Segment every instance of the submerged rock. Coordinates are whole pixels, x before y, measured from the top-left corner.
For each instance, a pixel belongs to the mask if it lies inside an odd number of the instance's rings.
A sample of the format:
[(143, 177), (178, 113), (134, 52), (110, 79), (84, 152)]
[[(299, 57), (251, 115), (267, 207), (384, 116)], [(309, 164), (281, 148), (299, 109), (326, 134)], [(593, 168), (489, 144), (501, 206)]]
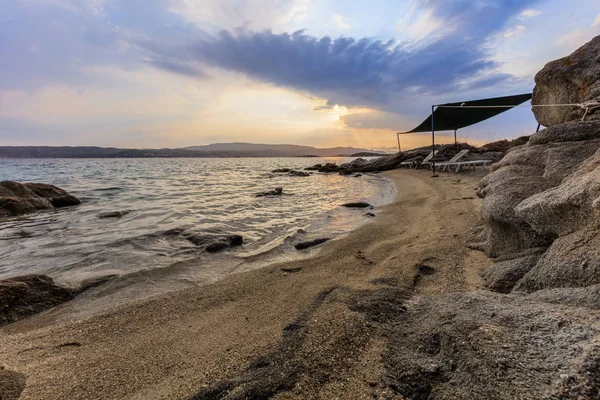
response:
[(299, 243), (294, 246), (297, 250), (302, 250), (310, 248), (321, 244), (326, 242), (330, 240), (332, 238), (319, 238), (313, 240)]
[(298, 171), (292, 170), (293, 171), (289, 171), (288, 175), (291, 176), (303, 177), (307, 177), (310, 176), (310, 173), (302, 171)]
[(290, 168), (281, 168), (279, 169), (275, 169), (270, 172), (274, 173), (288, 173), (292, 171)]
[(190, 232), (182, 232), (181, 236), (195, 245), (199, 247), (204, 247), (207, 252), (214, 253), (229, 248), (240, 246), (243, 244), (243, 237), (240, 235), (221, 235), (199, 232), (200, 233)]
[(0, 183), (0, 217), (12, 216), (16, 216), (36, 211), (47, 210), (81, 204), (80, 200), (61, 189), (55, 186), (39, 183), (22, 183), (11, 181), (4, 181)]
[(278, 196), (283, 194), (283, 188), (279, 187), (276, 188), (272, 190), (271, 190), (256, 194), (255, 197), (275, 196)]
[(130, 211), (125, 210), (127, 211), (121, 211), (105, 212), (98, 214), (98, 218), (103, 219), (116, 218), (120, 218), (130, 213)]
[(370, 208), (374, 207), (370, 204), (366, 202), (362, 201), (358, 202), (353, 202), (342, 204), (343, 207), (352, 208)]

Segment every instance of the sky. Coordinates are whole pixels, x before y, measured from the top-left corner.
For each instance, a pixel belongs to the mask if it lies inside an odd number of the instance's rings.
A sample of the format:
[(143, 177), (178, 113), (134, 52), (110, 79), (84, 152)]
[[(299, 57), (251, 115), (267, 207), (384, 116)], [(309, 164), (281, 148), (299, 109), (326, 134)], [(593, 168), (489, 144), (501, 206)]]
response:
[[(225, 142), (286, 143), (323, 147), (348, 146), (390, 150), (397, 147), (396, 132), (411, 130), (429, 115), (433, 104), (525, 93), (533, 90), (535, 73), (547, 62), (567, 55), (600, 33), (600, 1), (594, 0), (422, 0), (157, 0), (0, 0), (0, 145), (88, 145), (141, 148), (169, 148)], [(460, 139), (476, 144), (533, 133), (537, 126), (529, 107), (519, 107), (488, 121), (457, 132)], [(430, 144), (429, 134), (402, 135), (403, 149)], [(439, 134), (439, 142), (450, 142), (453, 138)]]

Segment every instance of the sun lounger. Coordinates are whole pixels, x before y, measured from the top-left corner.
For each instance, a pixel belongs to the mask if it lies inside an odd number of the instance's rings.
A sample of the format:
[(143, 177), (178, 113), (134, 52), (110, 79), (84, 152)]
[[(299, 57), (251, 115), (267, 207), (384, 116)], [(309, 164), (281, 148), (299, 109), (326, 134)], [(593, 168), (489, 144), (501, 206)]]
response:
[(450, 162), (446, 163), (445, 166), (446, 168), (451, 169), (451, 167), (455, 167), (455, 172), (457, 173), (461, 171), (464, 167), (467, 170), (472, 167), (474, 171), (475, 170), (477, 165), (478, 166), (484, 166), (492, 164), (492, 160), (473, 160), (469, 161), (466, 161), (450, 163)]
[(438, 167), (440, 171), (444, 171), (451, 166), (454, 166), (461, 159), (465, 157), (469, 153), (469, 149), (463, 149), (453, 157), (453, 158), (446, 162), (443, 162), (435, 163), (436, 167)]
[(420, 163), (417, 161), (409, 161), (403, 162), (399, 165), (404, 166), (409, 166), (407, 167), (412, 168), (416, 169), (425, 164), (429, 164), (430, 160), (438, 153), (438, 150), (437, 150), (430, 152)]

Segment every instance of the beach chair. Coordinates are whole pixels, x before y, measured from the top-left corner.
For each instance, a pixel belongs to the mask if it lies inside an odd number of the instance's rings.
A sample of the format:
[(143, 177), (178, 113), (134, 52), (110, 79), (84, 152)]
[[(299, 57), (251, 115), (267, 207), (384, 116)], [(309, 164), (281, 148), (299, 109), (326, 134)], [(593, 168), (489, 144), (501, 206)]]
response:
[(408, 166), (409, 168), (413, 168), (415, 169), (425, 164), (429, 164), (429, 161), (438, 153), (438, 149), (434, 151), (430, 152), (420, 163), (416, 161), (409, 161), (403, 162), (399, 165), (404, 166)]
[(469, 161), (457, 162), (452, 166), (455, 166), (456, 170), (454, 171), (457, 173), (459, 172), (464, 168), (468, 169), (467, 170), (472, 167), (474, 171), (476, 170), (476, 166), (486, 166), (492, 164), (492, 160), (473, 160)]
[(457, 162), (461, 159), (465, 157), (466, 157), (470, 150), (468, 149), (463, 149), (453, 157), (453, 158), (446, 162), (437, 162), (435, 163), (436, 167), (438, 167), (440, 171), (445, 171), (452, 166), (456, 166)]

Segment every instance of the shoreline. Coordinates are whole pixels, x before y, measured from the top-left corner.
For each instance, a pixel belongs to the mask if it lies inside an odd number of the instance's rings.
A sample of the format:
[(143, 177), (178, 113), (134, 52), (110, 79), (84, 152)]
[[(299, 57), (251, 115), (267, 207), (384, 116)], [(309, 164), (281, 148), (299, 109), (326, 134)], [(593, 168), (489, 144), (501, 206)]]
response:
[[(251, 361), (277, 347), (283, 330), (289, 323), (310, 310), (319, 294), (333, 287), (351, 291), (370, 291), (385, 281), (398, 288), (410, 288), (413, 296), (477, 289), (483, 286), (478, 273), (489, 264), (486, 256), (463, 246), (467, 236), (478, 220), (479, 201), (472, 191), (483, 174), (446, 174), (432, 180), (427, 171), (394, 170), (381, 175), (393, 180), (397, 189), (395, 201), (381, 208), (374, 221), (359, 227), (341, 239), (325, 244), (314, 257), (269, 265), (255, 270), (233, 274), (211, 285), (170, 293), (129, 305), (78, 322), (45, 326), (47, 312), (2, 328), (6, 344), (1, 351), (7, 370), (25, 374), (27, 381), (22, 398), (84, 398), (91, 395), (96, 398), (184, 398), (215, 382), (241, 374)], [(351, 384), (331, 388), (331, 395), (371, 394), (370, 380), (376, 380), (382, 368), (377, 358), (385, 344), (383, 336), (364, 337), (361, 330), (353, 336), (361, 350), (352, 356), (374, 357), (365, 367), (372, 376), (368, 379), (350, 368), (346, 374)], [(319, 335), (324, 340), (351, 331), (362, 323), (352, 310), (339, 309), (329, 324), (328, 333)], [(415, 266), (426, 264), (436, 272), (418, 270)], [(343, 354), (342, 349), (335, 349), (332, 354)], [(132, 373), (137, 377), (135, 383), (130, 380)], [(319, 349), (324, 354), (333, 350)]]

